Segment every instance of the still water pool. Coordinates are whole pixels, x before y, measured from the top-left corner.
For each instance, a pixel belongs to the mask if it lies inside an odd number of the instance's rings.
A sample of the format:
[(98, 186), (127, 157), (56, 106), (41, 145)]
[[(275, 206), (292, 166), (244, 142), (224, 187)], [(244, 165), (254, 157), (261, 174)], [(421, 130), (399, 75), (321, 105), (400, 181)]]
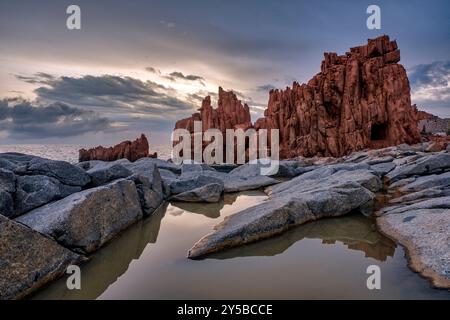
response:
[[(32, 299), (304, 299), (360, 299), (433, 298), (450, 299), (450, 292), (430, 288), (428, 282), (408, 268), (403, 249), (377, 231), (373, 220), (360, 215), (354, 215), (317, 221), (293, 229), (280, 236), (210, 256), (206, 259), (193, 261), (186, 258), (188, 249), (225, 217), (266, 200), (265, 194), (257, 191), (227, 195), (219, 204), (196, 204), (174, 203), (165, 205), (154, 215), (136, 224), (91, 257), (90, 261), (81, 266), (81, 290), (67, 290), (65, 276), (34, 295)], [(366, 286), (366, 268), (374, 264), (381, 268), (381, 290), (368, 290)]]

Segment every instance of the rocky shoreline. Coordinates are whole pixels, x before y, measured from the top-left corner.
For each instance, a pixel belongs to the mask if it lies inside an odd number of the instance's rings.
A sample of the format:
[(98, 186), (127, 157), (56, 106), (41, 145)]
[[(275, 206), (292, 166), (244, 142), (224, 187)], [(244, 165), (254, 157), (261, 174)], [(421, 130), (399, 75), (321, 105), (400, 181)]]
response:
[(291, 180), (266, 188), (265, 192), (269, 195), (269, 200), (257, 206), (237, 213), (214, 227), (214, 231), (201, 239), (189, 250), (188, 257), (194, 259), (201, 258), (208, 254), (260, 240), (280, 234), (293, 227), (322, 218), (339, 216), (357, 211), (366, 215), (373, 215), (381, 232), (406, 248), (411, 260), (411, 268), (426, 278), (430, 279), (433, 286), (439, 288), (450, 289), (450, 155), (448, 151), (428, 152), (430, 144), (424, 143), (415, 146), (401, 145), (384, 149), (356, 152), (347, 157), (339, 158), (303, 159), (305, 168), (309, 171)]
[(67, 265), (80, 263), (131, 225), (156, 211), (165, 201), (200, 202), (210, 203), (219, 201), (224, 193), (264, 188), (269, 197), (265, 202), (232, 215), (215, 227), (213, 231), (194, 244), (188, 254), (188, 258), (199, 259), (211, 253), (243, 245), (279, 234), (298, 225), (324, 218), (340, 216), (356, 212), (375, 217), (380, 231), (407, 248), (411, 261), (411, 268), (430, 280), (435, 287), (450, 289), (450, 155), (447, 150), (430, 152), (430, 142), (412, 146), (404, 145), (375, 150), (361, 151), (339, 158), (298, 158), (281, 161), (277, 176), (269, 177), (260, 174), (260, 165), (250, 164), (239, 166), (176, 165), (168, 161), (152, 158), (143, 158), (133, 162), (123, 159), (111, 162), (93, 160), (73, 165), (66, 162), (50, 160), (28, 155), (9, 153), (0, 154), (0, 270), (0, 299), (17, 299), (23, 297), (64, 274)]

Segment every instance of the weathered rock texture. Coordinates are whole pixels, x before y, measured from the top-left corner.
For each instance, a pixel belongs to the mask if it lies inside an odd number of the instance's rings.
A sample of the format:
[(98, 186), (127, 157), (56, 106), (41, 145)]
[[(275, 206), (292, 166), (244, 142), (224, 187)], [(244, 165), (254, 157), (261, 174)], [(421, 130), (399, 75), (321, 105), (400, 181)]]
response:
[(141, 218), (143, 214), (137, 189), (134, 183), (128, 180), (117, 180), (107, 185), (90, 189), (77, 193), (58, 201), (46, 205), (19, 217), (16, 221), (54, 239), (60, 244), (75, 251), (86, 253), (93, 252), (120, 232)]
[[(429, 154), (425, 152), (403, 158), (404, 162), (397, 162), (396, 168), (387, 174), (385, 178), (390, 184), (387, 189), (390, 200), (387, 205), (377, 212), (377, 225), (382, 232), (395, 239), (406, 248), (409, 256), (411, 268), (432, 281), (434, 287), (450, 289), (450, 154), (443, 152)], [(428, 149), (425, 142), (424, 149)]]
[(83, 149), (79, 150), (79, 160), (80, 162), (92, 160), (113, 161), (125, 158), (133, 162), (141, 158), (147, 157), (151, 157), (156, 158), (157, 154), (155, 153), (151, 155), (149, 153), (149, 144), (146, 137), (143, 133), (140, 138), (139, 138), (134, 141), (125, 141), (115, 146), (107, 148), (100, 146), (89, 150)]
[(400, 59), (400, 52), (395, 41), (390, 41), (388, 36), (382, 36), (374, 39), (369, 39), (367, 45), (352, 48), (344, 55), (339, 56), (335, 53), (324, 53), (325, 58), (321, 66), (321, 72), (316, 75), (306, 84), (301, 85), (295, 82), (292, 87), (285, 90), (271, 90), (268, 106), (265, 112), (265, 117), (256, 121), (255, 128), (280, 129), (280, 149), (281, 157), (306, 156), (341, 156), (356, 150), (368, 148), (378, 148), (405, 143), (411, 144), (421, 141), (413, 108), (411, 106), (409, 81), (404, 67), (398, 63)]
[(69, 195), (80, 191), (88, 185), (91, 181), (89, 174), (79, 167), (63, 161), (58, 161), (17, 153), (2, 153), (0, 156), (0, 214), (12, 218), (52, 201), (61, 199)]
[(61, 246), (51, 239), (44, 236), (32, 230), (1, 215), (0, 217), (0, 300), (15, 299), (21, 298), (54, 279), (62, 275), (69, 264), (76, 264), (82, 261), (82, 257)]
[(194, 121), (202, 121), (202, 132), (212, 128), (224, 131), (228, 129), (280, 129), (280, 158), (288, 158), (298, 156), (328, 156), (339, 157), (355, 151), (370, 148), (380, 148), (406, 143), (411, 144), (420, 142), (421, 138), (417, 122), (426, 115), (411, 104), (409, 81), (404, 67), (400, 64), (400, 52), (395, 41), (390, 41), (388, 36), (382, 36), (374, 39), (369, 39), (367, 45), (352, 48), (344, 55), (339, 56), (335, 53), (325, 53), (325, 58), (321, 66), (321, 71), (306, 84), (294, 83), (292, 88), (270, 91), (268, 105), (263, 118), (257, 120), (254, 126), (252, 126), (248, 106), (242, 104), (233, 92), (226, 92), (219, 88), (218, 107), (213, 110), (209, 96), (204, 99), (199, 112), (177, 122), (175, 127), (194, 131)]
[(243, 104), (232, 91), (225, 91), (219, 86), (218, 103), (217, 109), (211, 106), (211, 97), (207, 96), (203, 101), (198, 113), (194, 113), (191, 117), (180, 120), (176, 122), (175, 129), (186, 129), (193, 134), (194, 130), (194, 121), (202, 121), (202, 130), (203, 132), (209, 129), (218, 129), (224, 133), (225, 133), (226, 129), (236, 129), (240, 128), (245, 130), (252, 126), (248, 104)]

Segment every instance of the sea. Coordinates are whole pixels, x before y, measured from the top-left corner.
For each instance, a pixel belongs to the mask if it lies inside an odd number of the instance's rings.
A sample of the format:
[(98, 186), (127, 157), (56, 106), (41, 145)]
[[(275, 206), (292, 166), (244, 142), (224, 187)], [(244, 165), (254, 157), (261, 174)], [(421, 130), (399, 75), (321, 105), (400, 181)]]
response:
[[(33, 155), (49, 159), (66, 161), (72, 163), (78, 163), (78, 151), (83, 148), (91, 148), (94, 146), (79, 145), (71, 144), (73, 145), (63, 144), (17, 144), (13, 145), (0, 145), (0, 153), (13, 152)], [(158, 158), (166, 160), (170, 158), (172, 149), (170, 145), (151, 145), (150, 149), (151, 153), (157, 152)]]

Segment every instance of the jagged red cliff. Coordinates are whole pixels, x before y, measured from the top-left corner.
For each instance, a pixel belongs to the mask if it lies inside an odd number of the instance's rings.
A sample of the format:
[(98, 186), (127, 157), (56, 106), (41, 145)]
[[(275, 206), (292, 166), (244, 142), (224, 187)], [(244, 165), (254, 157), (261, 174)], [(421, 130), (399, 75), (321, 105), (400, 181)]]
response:
[[(307, 84), (294, 83), (292, 88), (270, 91), (268, 106), (264, 113), (264, 118), (258, 119), (254, 125), (254, 129), (279, 129), (280, 137), (280, 158), (300, 156), (328, 156), (339, 157), (357, 150), (368, 148), (380, 148), (404, 143), (413, 144), (421, 140), (417, 122), (420, 115), (411, 103), (409, 82), (404, 68), (400, 63), (400, 52), (395, 41), (391, 41), (387, 35), (373, 39), (369, 39), (366, 45), (352, 48), (344, 56), (333, 53), (325, 53), (320, 72), (313, 77)], [(193, 121), (203, 121), (203, 131), (214, 127), (221, 130), (252, 127), (248, 106), (241, 103), (232, 92), (226, 92), (219, 88), (218, 108), (213, 110), (209, 96), (205, 98), (199, 111), (190, 117), (177, 122), (175, 128), (183, 128), (193, 132)]]
[(225, 133), (226, 129), (236, 129), (240, 128), (245, 130), (250, 127), (252, 127), (251, 119), (248, 105), (242, 103), (232, 91), (225, 91), (219, 86), (218, 101), (218, 105), (216, 109), (211, 106), (211, 97), (207, 96), (202, 102), (202, 106), (198, 110), (199, 112), (192, 114), (191, 117), (180, 120), (176, 122), (175, 129), (186, 129), (193, 134), (194, 131), (194, 121), (202, 121), (202, 130), (203, 132), (209, 129), (218, 129)]
[(356, 150), (368, 148), (378, 148), (405, 143), (411, 144), (421, 141), (414, 109), (411, 105), (409, 81), (404, 67), (398, 63), (400, 59), (400, 52), (395, 41), (390, 41), (388, 35), (368, 40), (367, 45), (352, 48), (344, 55), (339, 56), (335, 53), (325, 53), (325, 58), (321, 66), (321, 72), (316, 75), (306, 84), (294, 83), (292, 88), (287, 88), (283, 91), (273, 89), (270, 93), (268, 107), (264, 113), (265, 117), (256, 121), (255, 128), (280, 129), (280, 152), (282, 157), (305, 156), (341, 156)]

